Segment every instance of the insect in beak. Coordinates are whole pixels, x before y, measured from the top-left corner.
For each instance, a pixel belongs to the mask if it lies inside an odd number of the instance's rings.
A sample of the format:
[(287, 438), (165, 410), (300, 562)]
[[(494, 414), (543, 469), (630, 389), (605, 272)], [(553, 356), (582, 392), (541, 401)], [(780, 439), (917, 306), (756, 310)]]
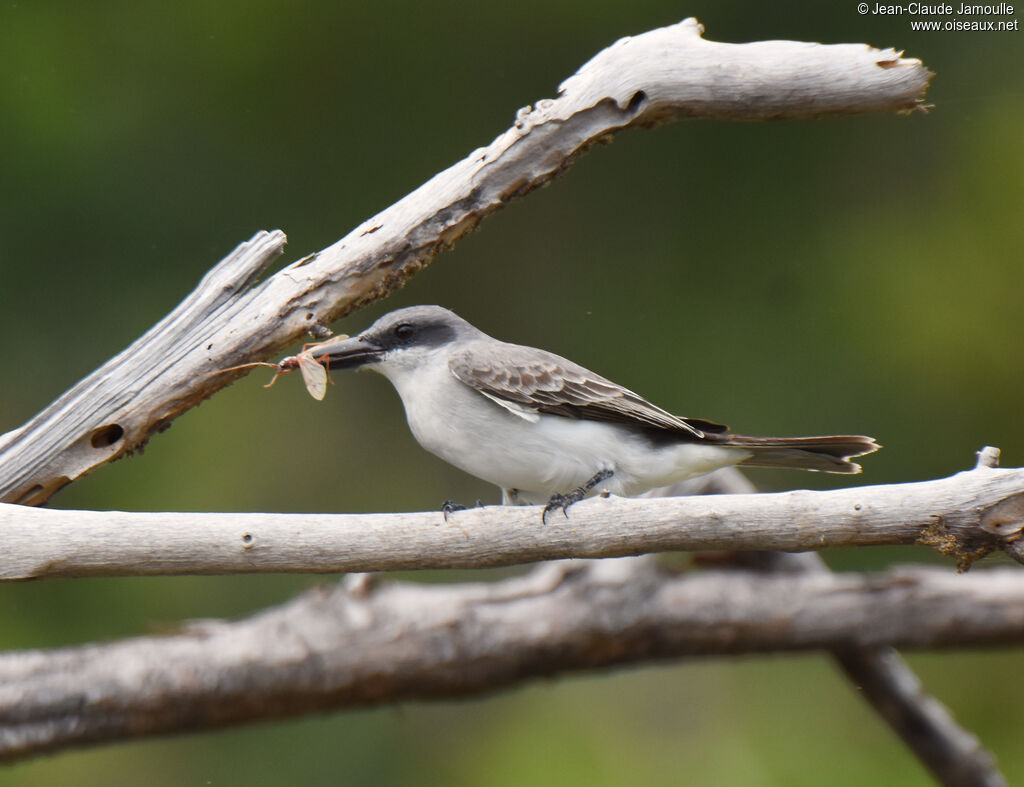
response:
[[(279, 363), (261, 362), (252, 362), (222, 369), (211, 373), (216, 374), (262, 366), (276, 369), (274, 376), (264, 387), (268, 388), (273, 386), (279, 376), (283, 374), (287, 374), (296, 369), (300, 371), (306, 388), (311, 397), (319, 401), (325, 398), (329, 378), (326, 365), (330, 361), (317, 359), (312, 356), (312, 349), (327, 342), (319, 342), (311, 344), (304, 345), (301, 352), (296, 355), (283, 358)], [(329, 341), (347, 338), (346, 334), (332, 337)]]

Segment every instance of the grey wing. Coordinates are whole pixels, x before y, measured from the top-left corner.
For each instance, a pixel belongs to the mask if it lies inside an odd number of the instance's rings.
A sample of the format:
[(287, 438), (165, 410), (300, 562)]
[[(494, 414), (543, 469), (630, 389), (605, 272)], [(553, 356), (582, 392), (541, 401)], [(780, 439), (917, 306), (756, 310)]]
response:
[(712, 422), (678, 417), (652, 404), (633, 392), (570, 361), (548, 352), (518, 345), (488, 341), (471, 345), (453, 354), (449, 361), (449, 369), (457, 379), (520, 415), (527, 413), (549, 413), (574, 418), (625, 424), (641, 428), (681, 433), (697, 439), (705, 438), (705, 432), (717, 434), (727, 431), (726, 427)]

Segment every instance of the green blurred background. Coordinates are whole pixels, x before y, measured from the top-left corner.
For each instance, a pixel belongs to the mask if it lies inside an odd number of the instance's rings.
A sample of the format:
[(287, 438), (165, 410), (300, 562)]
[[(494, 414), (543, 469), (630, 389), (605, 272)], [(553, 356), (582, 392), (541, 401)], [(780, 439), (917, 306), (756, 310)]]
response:
[[(947, 475), (970, 466), (979, 446), (999, 445), (1006, 465), (1024, 464), (1024, 423), (1019, 416), (1024, 170), (1021, 33), (912, 33), (908, 17), (859, 16), (854, 3), (666, 2), (422, 3), (186, 2), (6, 2), (0, 11), (0, 247), (2, 254), (0, 432), (17, 426), (160, 319), (228, 250), (260, 229), (282, 228), (291, 240), (284, 263), (321, 248), (510, 126), (516, 109), (546, 96), (596, 52), (620, 37), (697, 15), (712, 39), (735, 42), (776, 38), (896, 46), (935, 70), (931, 115), (858, 117), (755, 125), (693, 121), (625, 135), (587, 155), (551, 187), (507, 207), (387, 301), (334, 326), (353, 333), (387, 310), (415, 303), (443, 303), (497, 337), (549, 347), (634, 388), (668, 409), (762, 434), (867, 433), (887, 446), (852, 483), (901, 482)], [(625, 784), (813, 785), (928, 784), (926, 775), (821, 655), (698, 662), (543, 682), (486, 699), (370, 710), (65, 754), (0, 771), (4, 784)], [(325, 403), (315, 403), (292, 377), (266, 392), (256, 372), (184, 416), (136, 457), (104, 468), (57, 495), (53, 507), (133, 510), (370, 511), (435, 509), (445, 498), (497, 500), (496, 491), (426, 455), (409, 436), (397, 398), (382, 377), (338, 375)], [(331, 578), (230, 577), (37, 582), (0, 587), (2, 648), (48, 647), (145, 633), (187, 618), (242, 615)], [(1004, 675), (1019, 671), (1021, 649), (911, 656), (927, 685), (994, 749), (1011, 781), (1024, 781), (1024, 690)], [(934, 559), (920, 549), (837, 552), (826, 556), (837, 569), (880, 568), (897, 561)], [(833, 477), (763, 472), (754, 479), (765, 489), (845, 484)]]

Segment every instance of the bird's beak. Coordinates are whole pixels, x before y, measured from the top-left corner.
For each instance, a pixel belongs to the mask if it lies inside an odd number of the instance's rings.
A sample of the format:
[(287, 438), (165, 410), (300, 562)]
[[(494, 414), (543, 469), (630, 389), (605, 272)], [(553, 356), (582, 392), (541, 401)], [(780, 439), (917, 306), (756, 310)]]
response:
[(384, 350), (367, 341), (361, 336), (341, 338), (324, 342), (310, 349), (309, 353), (314, 358), (322, 362), (326, 357), (328, 368), (333, 369), (346, 369), (357, 368), (367, 364), (379, 361), (384, 354)]

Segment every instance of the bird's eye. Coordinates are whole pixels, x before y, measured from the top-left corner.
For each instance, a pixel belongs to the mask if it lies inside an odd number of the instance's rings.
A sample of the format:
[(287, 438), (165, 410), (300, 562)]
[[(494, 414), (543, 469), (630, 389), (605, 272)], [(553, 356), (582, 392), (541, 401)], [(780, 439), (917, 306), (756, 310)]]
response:
[(414, 330), (412, 325), (407, 323), (401, 323), (394, 328), (393, 332), (396, 337), (402, 340), (407, 340), (412, 337)]

